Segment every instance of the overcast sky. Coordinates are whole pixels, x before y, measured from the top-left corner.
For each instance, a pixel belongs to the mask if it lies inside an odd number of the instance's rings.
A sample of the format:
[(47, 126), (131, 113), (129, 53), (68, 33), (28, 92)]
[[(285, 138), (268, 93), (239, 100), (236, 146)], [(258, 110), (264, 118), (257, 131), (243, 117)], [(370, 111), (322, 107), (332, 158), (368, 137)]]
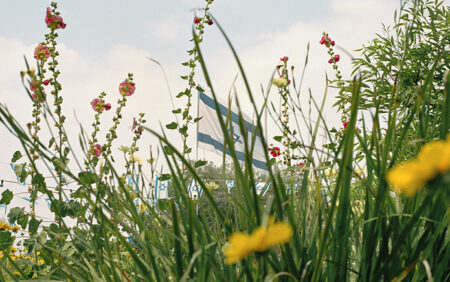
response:
[[(88, 132), (93, 119), (93, 111), (88, 103), (102, 91), (107, 91), (106, 100), (114, 105), (119, 97), (118, 86), (130, 71), (135, 74), (136, 92), (129, 100), (119, 132), (120, 139), (114, 142), (114, 148), (131, 143), (131, 119), (139, 112), (145, 112), (150, 127), (159, 129), (159, 123), (165, 124), (174, 120), (168, 91), (160, 68), (146, 58), (151, 57), (163, 65), (167, 73), (171, 91), (175, 94), (185, 89), (186, 84), (179, 76), (187, 74), (187, 69), (180, 64), (188, 58), (186, 51), (192, 47), (191, 36), (192, 20), (196, 9), (204, 6), (206, 1), (192, 0), (150, 1), (146, 0), (121, 1), (117, 0), (99, 1), (76, 0), (59, 2), (59, 9), (67, 27), (59, 32), (60, 67), (64, 101), (63, 107), (68, 118), (66, 125), (73, 145), (77, 145), (79, 128), (75, 119), (75, 114)], [(303, 93), (310, 89), (317, 100), (324, 94), (326, 72), (333, 77), (325, 47), (318, 44), (324, 30), (328, 32), (337, 45), (357, 55), (354, 51), (381, 31), (381, 23), (392, 24), (394, 12), (399, 6), (399, 1), (389, 0), (300, 0), (280, 1), (258, 0), (216, 0), (211, 6), (211, 12), (220, 22), (235, 46), (241, 59), (255, 95), (259, 95), (260, 84), (266, 86), (280, 57), (289, 56), (289, 63), (296, 66), (297, 79), (305, 58), (307, 42), (311, 44), (309, 62), (303, 86)], [(25, 69), (23, 56), (33, 63), (33, 50), (47, 31), (44, 21), (45, 11), (51, 1), (24, 0), (20, 1), (0, 0), (0, 51), (3, 56), (0, 71), (0, 102), (5, 104), (23, 125), (31, 119), (31, 103), (21, 85), (19, 72)], [(216, 90), (220, 96), (225, 97), (238, 70), (228, 47), (219, 32), (216, 25), (206, 26), (203, 53)], [(14, 179), (9, 163), (12, 154), (20, 145), (4, 128), (0, 128), (1, 179)], [(330, 125), (340, 126), (339, 115), (331, 105), (334, 99), (330, 98), (325, 111), (325, 116)], [(351, 67), (350, 58), (338, 51), (342, 59), (340, 63), (345, 78), (349, 78)], [(251, 116), (251, 109), (245, 101), (247, 96), (239, 77), (237, 85), (237, 93), (244, 102), (244, 111)], [(144, 133), (141, 143), (143, 147), (156, 143), (148, 133)], [(113, 110), (105, 114), (104, 133), (110, 127)], [(201, 72), (197, 71), (197, 81), (204, 84)], [(177, 142), (178, 136), (172, 133), (172, 141)], [(148, 158), (144, 149), (139, 157)], [(195, 141), (193, 128), (191, 142)]]

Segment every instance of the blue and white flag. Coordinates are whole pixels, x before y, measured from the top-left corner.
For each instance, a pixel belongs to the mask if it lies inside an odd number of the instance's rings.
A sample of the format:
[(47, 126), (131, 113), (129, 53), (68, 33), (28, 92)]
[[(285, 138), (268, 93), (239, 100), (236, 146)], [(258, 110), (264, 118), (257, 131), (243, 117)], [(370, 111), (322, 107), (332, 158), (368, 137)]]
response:
[[(205, 149), (222, 154), (223, 152), (225, 139), (216, 113), (219, 112), (223, 115), (223, 119), (226, 120), (228, 112), (227, 104), (218, 99), (219, 109), (216, 108), (213, 98), (202, 92), (199, 92), (199, 116), (203, 118), (198, 123), (198, 145)], [(244, 144), (243, 132), (241, 132), (239, 124), (239, 114), (237, 108), (232, 106), (230, 112), (233, 135), (233, 139), (237, 158), (241, 161), (245, 161)], [(255, 143), (253, 153), (253, 158), (252, 162), (255, 167), (260, 169), (267, 170), (263, 147), (259, 132), (255, 139)], [(253, 125), (249, 117), (242, 113), (246, 130), (248, 133), (248, 140), (252, 141), (252, 134), (256, 134), (256, 126)], [(228, 147), (225, 154), (231, 155)]]
[(188, 188), (188, 195), (191, 199), (195, 199), (195, 200), (199, 199), (202, 193), (202, 188), (199, 183), (192, 178), (192, 179)]
[(225, 180), (226, 186), (229, 194), (230, 192), (231, 194), (231, 190), (235, 187), (236, 183), (234, 180)]
[(154, 197), (157, 199), (168, 199), (168, 191), (170, 180), (168, 180), (162, 181), (158, 179), (158, 177), (157, 175), (155, 182), (155, 192)]

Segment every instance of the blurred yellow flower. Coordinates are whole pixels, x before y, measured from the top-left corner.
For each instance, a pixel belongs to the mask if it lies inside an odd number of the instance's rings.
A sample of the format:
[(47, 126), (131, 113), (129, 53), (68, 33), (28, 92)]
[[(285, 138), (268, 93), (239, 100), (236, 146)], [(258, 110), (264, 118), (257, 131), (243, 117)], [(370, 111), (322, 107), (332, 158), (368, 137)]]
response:
[(420, 188), (424, 186), (427, 182), (435, 177), (440, 173), (450, 171), (450, 135), (448, 135), (446, 141), (440, 140), (430, 142), (422, 147), (416, 159), (409, 160), (401, 163), (388, 171), (386, 177), (387, 182), (394, 187), (394, 190), (401, 192), (410, 197), (417, 193)]
[(133, 155), (131, 155), (130, 158), (130, 162), (142, 162), (142, 158), (141, 160), (140, 158)]
[(261, 226), (254, 230), (250, 235), (240, 232), (232, 234), (229, 239), (228, 246), (224, 247), (224, 252), (226, 259), (226, 264), (233, 264), (249, 255), (253, 252), (263, 252), (272, 247), (289, 242), (291, 240), (293, 233), (292, 227), (288, 223), (282, 222), (275, 223), (270, 218), (267, 227)]
[(219, 188), (219, 185), (217, 184), (213, 181), (205, 183), (206, 188), (209, 190), (214, 190)]
[(288, 84), (288, 80), (285, 78), (278, 78), (280, 79), (273, 78), (272, 80), (272, 84), (278, 87), (287, 86)]

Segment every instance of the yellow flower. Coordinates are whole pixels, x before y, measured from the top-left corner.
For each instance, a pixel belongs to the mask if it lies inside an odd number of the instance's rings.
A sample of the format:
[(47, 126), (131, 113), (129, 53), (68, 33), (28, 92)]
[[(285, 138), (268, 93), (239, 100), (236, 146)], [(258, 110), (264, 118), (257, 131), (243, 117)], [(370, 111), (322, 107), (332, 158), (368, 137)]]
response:
[(20, 273), (16, 271), (12, 273), (15, 275), (21, 276), (20, 275)]
[(387, 182), (394, 187), (394, 190), (401, 192), (410, 197), (412, 196), (431, 179), (435, 178), (437, 174), (450, 171), (450, 135), (448, 135), (446, 141), (440, 140), (430, 142), (422, 147), (416, 159), (414, 159), (401, 163), (388, 171), (386, 177)]
[(20, 231), (20, 226), (16, 225), (12, 227), (12, 231), (17, 232), (19, 229)]
[(45, 264), (45, 261), (43, 259), (39, 259), (41, 260), (38, 260), (37, 264), (40, 265)]
[(226, 257), (226, 264), (233, 264), (249, 255), (253, 252), (263, 252), (272, 247), (289, 242), (291, 240), (293, 233), (292, 227), (288, 224), (284, 222), (279, 222), (275, 223), (270, 218), (267, 227), (261, 226), (254, 230), (252, 234), (250, 235), (240, 232), (235, 233), (229, 237), (229, 246), (225, 248), (224, 253)]
[(138, 207), (138, 208), (140, 212), (140, 213), (144, 213), (147, 209), (147, 207), (143, 202), (139, 202)]
[(212, 181), (211, 182), (205, 183), (206, 188), (209, 190), (214, 190), (219, 188), (219, 185)]
[(226, 257), (226, 264), (233, 264), (249, 255), (252, 251), (250, 237), (250, 236), (242, 232), (238, 232), (231, 235), (229, 239), (229, 247), (224, 250), (224, 253)]
[(130, 158), (130, 162), (142, 162), (142, 158), (141, 160), (140, 158), (133, 155), (131, 155)]
[(272, 80), (272, 84), (273, 84), (278, 87), (287, 86), (288, 84), (288, 82), (286, 78), (278, 78), (280, 79), (273, 78)]

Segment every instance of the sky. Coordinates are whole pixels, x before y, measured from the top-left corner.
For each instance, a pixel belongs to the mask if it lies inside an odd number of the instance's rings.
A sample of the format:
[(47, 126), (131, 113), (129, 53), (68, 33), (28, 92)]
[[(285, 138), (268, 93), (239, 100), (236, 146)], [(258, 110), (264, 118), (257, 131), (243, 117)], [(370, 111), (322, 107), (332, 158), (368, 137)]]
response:
[[(168, 87), (160, 68), (147, 57), (159, 61), (167, 74), (171, 94), (175, 95), (186, 87), (186, 82), (179, 77), (187, 74), (187, 69), (180, 64), (189, 58), (186, 50), (192, 49), (191, 34), (193, 17), (206, 3), (201, 0), (135, 1), (103, 0), (93, 1), (79, 0), (75, 1), (60, 1), (58, 6), (67, 28), (59, 31), (58, 46), (64, 111), (67, 117), (66, 128), (73, 146), (78, 146), (79, 122), (90, 133), (94, 114), (89, 103), (102, 91), (108, 92), (105, 100), (115, 106), (119, 97), (118, 86), (131, 71), (135, 75), (136, 93), (129, 99), (119, 131), (119, 139), (114, 142), (113, 147), (130, 144), (132, 118), (140, 112), (145, 112), (148, 127), (157, 129), (174, 120)], [(260, 87), (267, 85), (280, 57), (289, 56), (289, 63), (296, 66), (296, 75), (298, 80), (306, 55), (306, 45), (310, 43), (308, 63), (302, 89), (303, 96), (310, 90), (315, 99), (320, 100), (325, 90), (326, 75), (334, 76), (325, 47), (318, 44), (323, 32), (328, 32), (338, 47), (347, 50), (355, 57), (358, 53), (354, 51), (383, 31), (381, 23), (392, 25), (394, 12), (400, 5), (400, 1), (388, 0), (318, 0), (314, 1), (298, 0), (273, 1), (265, 0), (216, 0), (211, 6), (210, 11), (224, 29), (237, 51), (257, 101), (261, 102)], [(24, 56), (32, 63), (34, 49), (47, 31), (44, 21), (45, 11), (50, 1), (24, 0), (20, 1), (0, 0), (0, 51), (3, 56), (0, 72), (0, 103), (5, 104), (23, 126), (31, 119), (32, 104), (21, 85), (19, 73), (25, 69)], [(206, 27), (202, 51), (216, 91), (220, 97), (225, 98), (235, 77), (239, 72), (229, 47), (215, 25)], [(15, 179), (9, 164), (13, 152), (21, 147), (12, 135), (0, 125), (0, 179)], [(334, 91), (329, 89), (329, 97), (325, 109), (325, 118), (331, 126), (340, 126), (340, 116), (332, 106)], [(240, 74), (236, 83), (237, 95), (242, 102), (244, 111), (251, 117), (252, 113)], [(148, 145), (158, 146), (155, 138), (145, 131), (140, 142), (142, 148), (139, 158), (148, 159)], [(340, 51), (341, 57), (340, 67), (346, 80), (351, 77), (351, 59)], [(111, 124), (112, 111), (106, 113), (102, 125), (104, 134)], [(179, 145), (179, 135), (169, 131), (170, 140)], [(196, 71), (196, 81), (206, 86), (201, 71)], [(194, 145), (195, 140), (193, 132), (189, 142)], [(209, 158), (207, 154), (201, 152), (200, 157)], [(272, 129), (268, 134), (273, 136), (277, 133)], [(182, 102), (175, 101), (176, 106), (182, 106)], [(271, 95), (276, 98), (276, 93), (272, 91)]]

